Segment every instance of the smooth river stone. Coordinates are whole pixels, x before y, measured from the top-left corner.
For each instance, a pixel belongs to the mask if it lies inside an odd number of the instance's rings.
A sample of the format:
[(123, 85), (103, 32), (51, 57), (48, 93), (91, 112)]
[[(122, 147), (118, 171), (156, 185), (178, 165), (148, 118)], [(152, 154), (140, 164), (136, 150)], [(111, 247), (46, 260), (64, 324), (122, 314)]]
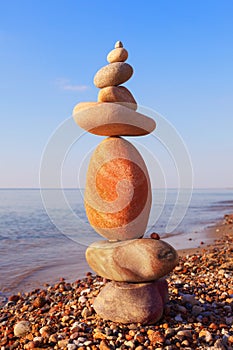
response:
[(99, 241), (92, 244), (86, 249), (86, 259), (89, 265), (98, 275), (111, 280), (127, 282), (143, 282), (156, 280), (168, 274), (178, 263), (178, 255), (174, 248), (167, 243), (161, 240), (156, 240), (148, 238), (139, 239), (120, 242)]
[(114, 49), (110, 52), (109, 53), (107, 57), (107, 61), (110, 63), (118, 62), (122, 62), (126, 61), (128, 57), (128, 53), (127, 50), (122, 47), (123, 48), (116, 48)]
[(118, 41), (116, 42), (114, 47), (117, 48), (123, 47), (123, 43), (120, 41)]
[(168, 299), (168, 287), (166, 281), (162, 280), (158, 280), (150, 283), (137, 283), (111, 282), (106, 285), (101, 291), (94, 301), (93, 306), (98, 315), (105, 320), (127, 324), (131, 323), (152, 324), (157, 322), (163, 316), (164, 301)]
[(118, 103), (102, 102), (83, 102), (76, 105), (73, 111), (73, 117), (75, 121), (80, 127), (89, 132), (97, 135), (106, 136), (140, 136), (149, 134), (155, 129), (156, 125), (153, 119), (126, 107)]
[(124, 139), (117, 137), (111, 137), (104, 140), (98, 145), (93, 154), (90, 161), (87, 173), (84, 201), (87, 217), (92, 227), (102, 236), (110, 240), (127, 240), (142, 237), (145, 232), (147, 226), (151, 205), (151, 185), (147, 169), (143, 159), (135, 147), (129, 142)]
[(103, 67), (97, 72), (94, 78), (94, 82), (95, 86), (99, 88), (103, 88), (109, 86), (115, 86), (120, 85), (129, 80), (133, 73), (133, 69), (129, 64), (122, 62), (114, 62)]
[(23, 337), (27, 335), (29, 332), (30, 334), (31, 328), (30, 323), (28, 321), (24, 321), (22, 320), (15, 324), (14, 329), (14, 335), (17, 337)]
[(129, 90), (126, 87), (122, 86), (110, 86), (100, 90), (98, 96), (98, 101), (101, 102), (111, 102), (113, 103), (118, 102), (126, 107), (136, 110), (137, 108), (137, 104), (133, 96)]

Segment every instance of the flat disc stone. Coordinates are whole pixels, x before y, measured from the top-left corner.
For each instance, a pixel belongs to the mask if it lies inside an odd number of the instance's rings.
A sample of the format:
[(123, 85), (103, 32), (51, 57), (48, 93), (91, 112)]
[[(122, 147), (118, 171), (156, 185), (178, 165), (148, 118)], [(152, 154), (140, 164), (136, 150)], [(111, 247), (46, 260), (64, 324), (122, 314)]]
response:
[(102, 136), (140, 136), (150, 134), (156, 127), (155, 121), (151, 118), (137, 112), (132, 109), (118, 103), (102, 102), (82, 102), (75, 106), (73, 113), (73, 117), (76, 123), (82, 128), (91, 133)]
[(126, 324), (131, 323), (152, 324), (157, 322), (162, 317), (164, 305), (168, 298), (168, 288), (165, 280), (159, 280), (149, 283), (140, 283), (136, 284), (132, 283), (112, 282), (108, 283), (101, 291), (95, 300), (93, 306), (98, 315), (105, 320), (109, 320), (114, 322), (118, 322)]

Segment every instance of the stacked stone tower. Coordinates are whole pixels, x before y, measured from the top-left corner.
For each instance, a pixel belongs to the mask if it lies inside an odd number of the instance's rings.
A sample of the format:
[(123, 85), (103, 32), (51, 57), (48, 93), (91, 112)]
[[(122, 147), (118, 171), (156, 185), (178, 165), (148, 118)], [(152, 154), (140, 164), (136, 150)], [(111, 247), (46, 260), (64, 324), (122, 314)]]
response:
[(162, 277), (169, 273), (177, 264), (178, 258), (176, 251), (168, 244), (159, 239), (143, 238), (147, 227), (151, 205), (151, 187), (149, 175), (144, 161), (137, 149), (122, 136), (140, 136), (150, 134), (155, 128), (154, 120), (142, 114), (136, 112), (137, 104), (131, 92), (121, 84), (125, 83), (133, 74), (133, 68), (127, 63), (128, 53), (119, 40), (107, 57), (109, 64), (100, 69), (94, 77), (94, 83), (100, 90), (98, 96), (98, 102), (87, 102), (79, 103), (74, 109), (73, 115), (77, 124), (88, 132), (98, 135), (107, 136), (96, 148), (91, 158), (87, 174), (85, 194), (85, 208), (88, 219), (94, 230), (106, 239), (94, 243), (86, 249), (86, 259), (91, 268), (99, 275), (111, 280), (101, 291), (94, 301), (94, 310), (104, 319), (124, 323), (154, 323), (162, 317), (164, 305), (168, 298), (168, 289), (166, 280)]

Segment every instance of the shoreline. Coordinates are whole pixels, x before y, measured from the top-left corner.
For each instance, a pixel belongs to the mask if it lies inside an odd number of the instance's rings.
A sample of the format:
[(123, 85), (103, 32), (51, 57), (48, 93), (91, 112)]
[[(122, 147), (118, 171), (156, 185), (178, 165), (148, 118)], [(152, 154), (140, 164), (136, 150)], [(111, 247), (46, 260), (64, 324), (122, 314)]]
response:
[[(53, 284), (58, 283), (60, 278), (65, 278), (66, 282), (71, 282), (77, 279), (81, 279), (85, 277), (86, 272), (94, 273), (86, 262), (85, 255), (86, 246), (79, 246), (76, 255), (74, 254), (75, 248), (72, 250), (72, 254), (66, 261), (62, 261), (57, 264), (51, 264), (51, 261), (48, 265), (40, 266), (32, 271), (31, 270), (25, 271), (24, 275), (18, 275), (15, 281), (10, 277), (10, 283), (0, 290), (0, 295), (8, 297), (12, 294), (24, 293), (37, 288), (42, 288), (47, 284)], [(161, 237), (161, 239), (174, 247), (180, 256), (184, 256), (202, 252), (203, 250), (208, 249), (214, 245), (218, 239), (224, 235), (226, 230), (226, 223), (224, 218), (215, 224), (207, 226), (203, 231), (198, 231), (194, 233), (182, 233)]]
[(178, 253), (181, 257), (183, 256), (195, 254), (199, 254), (204, 252), (207, 250), (214, 249), (214, 247), (221, 247), (225, 244), (224, 243), (223, 241), (225, 236), (229, 234), (233, 234), (233, 223), (232, 221), (233, 215), (226, 214), (223, 219), (219, 221), (215, 224), (209, 226), (204, 230), (202, 240), (200, 240), (200, 245), (195, 248), (191, 247), (193, 248), (177, 249)]
[[(92, 307), (93, 301), (107, 281), (100, 277), (87, 273), (85, 278), (70, 283), (62, 279), (54, 285), (45, 285), (43, 289), (37, 289), (24, 293), (18, 293), (9, 297), (8, 301), (0, 310), (0, 350), (29, 349), (101, 350), (128, 349), (142, 350), (146, 349), (175, 350), (181, 348), (188, 350), (199, 349), (206, 349), (211, 350), (218, 349), (233, 350), (233, 224), (228, 218), (208, 229), (208, 240), (198, 248), (187, 249), (179, 251), (180, 258), (179, 263), (167, 277), (169, 288), (169, 300), (165, 307), (163, 316), (155, 325), (130, 324), (126, 325), (101, 320)], [(24, 335), (16, 335), (14, 331), (16, 324), (23, 321), (27, 331)]]

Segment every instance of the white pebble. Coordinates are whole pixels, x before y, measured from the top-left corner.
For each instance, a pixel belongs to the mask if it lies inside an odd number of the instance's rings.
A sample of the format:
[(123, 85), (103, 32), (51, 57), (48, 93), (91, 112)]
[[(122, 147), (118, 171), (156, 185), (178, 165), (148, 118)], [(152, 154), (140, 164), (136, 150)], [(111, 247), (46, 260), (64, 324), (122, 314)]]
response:
[(77, 348), (78, 347), (74, 344), (68, 344), (67, 346), (67, 350), (76, 350)]
[(74, 322), (71, 328), (72, 331), (74, 328), (81, 326), (80, 325), (80, 323), (78, 322)]
[(87, 339), (84, 337), (80, 337), (76, 340), (80, 343), (84, 343)]
[(91, 289), (90, 291), (90, 288), (82, 290), (80, 294), (81, 294), (81, 295), (90, 293)]
[(29, 333), (31, 329), (30, 328), (30, 323), (27, 321), (21, 321), (17, 323), (14, 328), (14, 335), (17, 337), (23, 337), (28, 333)]
[(88, 340), (83, 343), (85, 344), (83, 345), (88, 346), (92, 344), (92, 341)]
[(33, 341), (36, 342), (42, 343), (44, 339), (45, 338), (37, 336), (33, 338)]
[(177, 334), (179, 336), (184, 336), (190, 338), (192, 337), (192, 331), (190, 330), (180, 330), (182, 331), (178, 331)]
[(83, 303), (84, 303), (88, 300), (84, 297), (86, 296), (80, 296), (78, 300), (78, 302)]

